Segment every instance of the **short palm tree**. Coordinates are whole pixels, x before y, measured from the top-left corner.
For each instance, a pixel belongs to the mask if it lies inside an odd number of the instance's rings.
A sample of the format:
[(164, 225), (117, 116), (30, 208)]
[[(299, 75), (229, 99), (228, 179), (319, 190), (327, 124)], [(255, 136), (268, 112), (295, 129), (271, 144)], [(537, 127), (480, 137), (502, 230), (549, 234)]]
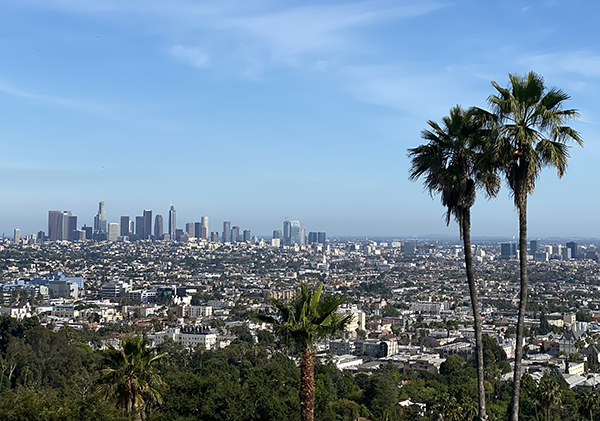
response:
[(428, 120), (429, 129), (423, 131), (421, 135), (428, 143), (408, 150), (408, 154), (412, 161), (410, 172), (410, 179), (415, 180), (423, 176), (425, 187), (431, 194), (440, 194), (442, 203), (447, 208), (446, 221), (448, 225), (453, 215), (458, 224), (464, 248), (466, 271), (472, 306), (476, 343), (479, 400), (478, 407), (480, 420), (487, 419), (485, 404), (484, 371), (482, 329), (479, 308), (478, 291), (474, 276), (470, 234), (471, 226), (471, 208), (475, 201), (477, 187), (482, 187), (490, 198), (496, 196), (500, 186), (499, 178), (488, 164), (486, 143), (488, 133), (485, 121), (476, 109), (463, 110), (459, 105), (450, 110), (450, 115), (442, 118), (442, 125)]
[(582, 395), (583, 399), (583, 407), (589, 411), (590, 421), (594, 421), (593, 412), (600, 404), (600, 392), (594, 389), (589, 390), (585, 390)]
[(551, 411), (552, 408), (558, 406), (562, 403), (562, 393), (560, 386), (555, 378), (547, 374), (542, 377), (540, 384), (538, 388), (538, 393), (540, 402), (546, 411), (546, 417), (547, 421), (550, 421)]
[(510, 82), (508, 88), (502, 88), (495, 81), (491, 82), (498, 93), (488, 98), (497, 126), (495, 146), (496, 164), (504, 174), (518, 212), (519, 221), (520, 284), (519, 307), (515, 353), (513, 397), (511, 416), (512, 421), (518, 421), (520, 385), (524, 332), (524, 320), (527, 302), (528, 286), (527, 261), (527, 196), (533, 193), (536, 181), (540, 175), (543, 167), (547, 166), (555, 168), (560, 178), (565, 174), (569, 158), (568, 143), (573, 141), (582, 146), (583, 142), (578, 132), (565, 124), (568, 120), (578, 119), (578, 112), (573, 109), (563, 109), (563, 103), (571, 97), (558, 88), (546, 88), (542, 77), (533, 72), (529, 72), (523, 77), (513, 74), (509, 75)]
[(139, 336), (121, 339), (121, 349), (117, 349), (109, 344), (108, 349), (103, 351), (103, 358), (101, 363), (104, 368), (98, 389), (107, 399), (114, 400), (117, 406), (128, 414), (135, 414), (138, 418), (143, 419), (147, 410), (154, 404), (160, 404), (162, 400), (160, 389), (166, 385), (157, 371), (156, 366), (159, 361), (168, 355), (164, 353), (157, 355), (153, 348), (149, 348), (147, 340)]
[(315, 388), (313, 355), (315, 342), (340, 332), (351, 322), (353, 315), (342, 315), (337, 311), (339, 306), (344, 300), (345, 296), (322, 295), (323, 284), (313, 287), (302, 283), (293, 298), (288, 302), (283, 302), (275, 299), (271, 299), (279, 314), (275, 317), (261, 314), (257, 315), (260, 320), (273, 324), (275, 332), (279, 335), (291, 340), (302, 347), (300, 395), (301, 415), (301, 421), (314, 421)]

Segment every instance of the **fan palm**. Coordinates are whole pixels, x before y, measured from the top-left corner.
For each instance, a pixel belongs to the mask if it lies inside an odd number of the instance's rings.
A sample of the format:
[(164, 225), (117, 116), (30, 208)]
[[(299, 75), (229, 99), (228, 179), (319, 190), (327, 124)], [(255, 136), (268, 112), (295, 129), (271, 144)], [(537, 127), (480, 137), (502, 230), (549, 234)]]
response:
[(314, 288), (302, 283), (293, 298), (288, 302), (283, 302), (275, 299), (271, 299), (279, 314), (275, 317), (261, 314), (257, 315), (260, 320), (273, 324), (275, 332), (279, 335), (291, 340), (302, 347), (300, 396), (301, 414), (301, 421), (314, 421), (315, 388), (313, 355), (315, 342), (343, 331), (353, 318), (352, 314), (343, 316), (337, 311), (339, 306), (344, 300), (345, 296), (322, 295), (322, 283)]
[(473, 313), (476, 344), (479, 401), (478, 406), (480, 419), (487, 419), (485, 404), (483, 346), (482, 330), (478, 299), (478, 291), (474, 276), (470, 234), (471, 224), (471, 208), (474, 204), (477, 188), (483, 188), (489, 198), (497, 195), (500, 185), (499, 179), (488, 164), (486, 142), (488, 130), (480, 112), (474, 109), (464, 110), (459, 105), (450, 110), (450, 115), (442, 118), (442, 125), (428, 120), (429, 130), (423, 130), (421, 136), (429, 143), (408, 150), (408, 154), (412, 161), (410, 172), (410, 179), (415, 180), (423, 176), (425, 187), (431, 194), (440, 194), (442, 203), (447, 208), (446, 221), (448, 225), (453, 215), (458, 224), (464, 248), (466, 271)]
[(600, 404), (600, 393), (596, 390), (592, 389), (590, 390), (585, 390), (582, 395), (584, 408), (589, 411), (590, 421), (594, 421), (593, 412)]
[(542, 377), (540, 384), (538, 388), (538, 393), (540, 402), (546, 410), (546, 417), (547, 421), (550, 421), (551, 411), (552, 408), (558, 406), (562, 403), (562, 394), (560, 386), (555, 378), (547, 374)]
[(168, 355), (164, 353), (156, 355), (155, 350), (148, 347), (147, 340), (139, 336), (131, 338), (122, 338), (121, 343), (121, 349), (117, 349), (111, 345), (103, 353), (102, 365), (104, 367), (98, 390), (108, 399), (115, 400), (117, 407), (129, 414), (136, 414), (139, 418), (143, 418), (145, 412), (151, 405), (163, 402), (160, 390), (165, 384), (161, 377), (157, 372), (156, 367), (157, 362)]
[(540, 175), (543, 167), (547, 166), (555, 168), (560, 178), (565, 174), (569, 158), (568, 143), (573, 141), (582, 146), (583, 142), (578, 132), (565, 124), (569, 120), (577, 119), (579, 115), (575, 109), (563, 109), (563, 103), (571, 97), (558, 88), (547, 88), (542, 77), (533, 72), (529, 72), (523, 77), (509, 73), (509, 88), (502, 88), (495, 81), (491, 82), (498, 93), (487, 98), (497, 122), (497, 133), (495, 145), (497, 164), (505, 176), (519, 216), (520, 285), (519, 308), (515, 354), (513, 400), (511, 420), (518, 421), (521, 366), (523, 352), (524, 324), (528, 290), (527, 257), (527, 195), (533, 193), (536, 181)]

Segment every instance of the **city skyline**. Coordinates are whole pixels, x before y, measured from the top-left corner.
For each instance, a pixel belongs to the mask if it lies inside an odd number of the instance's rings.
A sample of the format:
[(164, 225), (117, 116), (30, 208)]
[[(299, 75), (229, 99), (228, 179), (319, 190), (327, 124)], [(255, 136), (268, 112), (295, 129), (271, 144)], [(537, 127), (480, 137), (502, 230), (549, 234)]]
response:
[[(550, 86), (557, 86), (573, 97), (564, 105), (579, 109), (582, 119), (571, 125), (581, 132), (586, 148), (571, 148), (570, 168), (560, 181), (552, 171), (544, 171), (529, 202), (529, 236), (600, 237), (595, 211), (600, 203), (595, 191), (595, 166), (600, 157), (597, 93), (600, 86), (600, 50), (591, 31), (600, 5), (589, 2), (560, 3), (554, 2), (533, 3), (510, 1), (494, 4), (470, 1), (276, 2), (207, 1), (199, 8), (184, 1), (147, 5), (132, 1), (43, 2), (10, 0), (0, 5), (0, 25), (12, 37), (0, 45), (4, 59), (0, 77), (0, 125), (4, 148), (0, 163), (0, 175), (4, 180), (0, 205), (0, 232), (32, 233), (47, 225), (47, 209), (69, 209), (89, 226), (99, 198), (110, 205), (108, 224), (150, 208), (162, 215), (166, 231), (169, 223), (167, 202), (177, 203), (178, 220), (192, 222), (207, 214), (216, 223), (229, 220), (256, 233), (270, 233), (286, 215), (334, 235), (390, 236), (459, 235), (455, 224), (445, 227), (442, 206), (423, 192), (421, 183), (409, 183), (406, 150), (423, 142), (419, 135), (428, 120), (438, 121), (455, 105), (485, 107), (494, 80), (504, 87), (510, 73), (539, 72)], [(481, 194), (473, 210), (472, 236), (511, 236), (517, 233), (517, 216), (506, 188), (495, 201), (487, 202)], [(503, 30), (494, 30), (489, 22), (503, 22)]]

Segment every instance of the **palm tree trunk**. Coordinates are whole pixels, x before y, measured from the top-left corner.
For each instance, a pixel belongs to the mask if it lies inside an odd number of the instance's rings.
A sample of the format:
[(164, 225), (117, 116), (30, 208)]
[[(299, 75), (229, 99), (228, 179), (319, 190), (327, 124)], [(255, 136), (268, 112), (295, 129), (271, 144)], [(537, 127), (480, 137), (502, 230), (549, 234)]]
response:
[(474, 319), (474, 325), (476, 344), (476, 354), (478, 387), (478, 401), (479, 419), (483, 421), (487, 420), (485, 397), (484, 378), (483, 346), (482, 335), (482, 326), (479, 308), (478, 291), (474, 276), (470, 234), (470, 209), (465, 209), (461, 219), (467, 279), (468, 283)]
[(301, 421), (314, 421), (315, 386), (314, 385), (314, 371), (313, 352), (305, 345), (303, 348), (300, 367), (301, 371), (300, 397), (301, 415)]
[(519, 307), (517, 326), (517, 332), (515, 348), (514, 377), (513, 375), (513, 391), (511, 421), (518, 421), (519, 417), (519, 403), (521, 383), (521, 373), (523, 350), (524, 326), (524, 321), (527, 303), (528, 291), (527, 252), (527, 190), (521, 185), (517, 193), (516, 201), (519, 212), (519, 236), (520, 284)]

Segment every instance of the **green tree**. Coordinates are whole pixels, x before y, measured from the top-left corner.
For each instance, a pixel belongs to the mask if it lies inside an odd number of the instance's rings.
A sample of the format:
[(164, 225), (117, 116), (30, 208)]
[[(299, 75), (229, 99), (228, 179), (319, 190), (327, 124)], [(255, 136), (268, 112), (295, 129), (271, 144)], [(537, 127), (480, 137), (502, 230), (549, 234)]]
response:
[(425, 187), (431, 194), (440, 194), (443, 206), (447, 208), (446, 221), (448, 225), (452, 216), (457, 221), (464, 248), (466, 271), (472, 307), (476, 340), (476, 355), (478, 379), (479, 415), (482, 420), (487, 419), (485, 403), (482, 328), (479, 307), (478, 291), (474, 276), (471, 243), (471, 208), (475, 202), (477, 188), (483, 188), (489, 197), (496, 196), (500, 187), (499, 179), (486, 159), (488, 149), (485, 144), (487, 135), (485, 121), (475, 109), (464, 110), (459, 105), (450, 110), (450, 115), (443, 118), (441, 125), (433, 121), (428, 121), (429, 129), (422, 131), (421, 135), (428, 143), (408, 150), (408, 154), (411, 159), (410, 179), (415, 180), (423, 176)]
[[(533, 193), (536, 180), (540, 176), (542, 168), (547, 166), (555, 168), (560, 178), (565, 174), (569, 156), (567, 142), (574, 141), (582, 147), (583, 142), (578, 132), (564, 123), (579, 117), (575, 109), (563, 109), (563, 103), (571, 97), (558, 88), (547, 88), (542, 77), (534, 72), (528, 72), (524, 77), (514, 74), (509, 74), (509, 88), (502, 88), (492, 80), (492, 85), (498, 92), (488, 98), (497, 126), (495, 133), (494, 151), (498, 168), (503, 172), (511, 192), (515, 206), (518, 210), (519, 227), (520, 275), (519, 307), (516, 344), (522, 344), (524, 337), (524, 321), (527, 304), (528, 284), (527, 261), (527, 196)], [(517, 346), (515, 353), (513, 398), (511, 416), (512, 421), (518, 420), (521, 369), (523, 352), (522, 346)]]
[(562, 393), (560, 389), (560, 386), (557, 381), (553, 376), (547, 374), (542, 377), (540, 384), (538, 388), (539, 399), (541, 404), (546, 410), (546, 420), (550, 421), (551, 411), (552, 408), (560, 405), (562, 401)]
[(278, 317), (260, 314), (256, 316), (262, 321), (273, 324), (277, 334), (289, 338), (302, 347), (300, 395), (301, 417), (302, 421), (314, 421), (315, 391), (314, 366), (313, 358), (315, 342), (342, 331), (351, 320), (352, 315), (341, 316), (337, 311), (338, 307), (344, 300), (345, 296), (322, 295), (323, 284), (313, 287), (301, 283), (300, 287), (296, 292), (290, 302), (285, 303), (275, 299), (271, 299), (278, 312)]
[(160, 390), (166, 385), (156, 370), (157, 363), (167, 354), (156, 354), (154, 349), (148, 347), (147, 340), (139, 336), (121, 339), (121, 351), (109, 344), (107, 350), (103, 351), (102, 369), (102, 376), (100, 380), (99, 390), (105, 397), (116, 402), (117, 407), (123, 410), (128, 414), (136, 414), (141, 420), (153, 404), (163, 402)]
[(594, 389), (589, 390), (585, 390), (582, 394), (583, 406), (589, 413), (589, 417), (590, 421), (593, 421), (594, 417), (593, 416), (593, 412), (600, 404), (600, 392)]

